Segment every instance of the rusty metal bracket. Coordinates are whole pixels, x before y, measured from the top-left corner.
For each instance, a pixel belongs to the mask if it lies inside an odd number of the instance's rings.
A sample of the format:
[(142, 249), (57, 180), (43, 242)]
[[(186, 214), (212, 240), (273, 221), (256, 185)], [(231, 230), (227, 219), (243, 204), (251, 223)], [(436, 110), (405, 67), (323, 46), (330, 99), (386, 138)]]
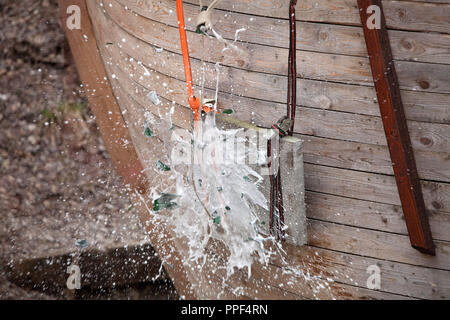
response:
[(371, 68), (383, 123), (402, 207), (412, 247), (426, 254), (435, 255), (435, 249), (425, 207), (422, 191), (412, 148), (397, 77), (390, 44), (381, 0), (358, 0), (358, 6), (364, 31), (366, 45), (370, 59)]

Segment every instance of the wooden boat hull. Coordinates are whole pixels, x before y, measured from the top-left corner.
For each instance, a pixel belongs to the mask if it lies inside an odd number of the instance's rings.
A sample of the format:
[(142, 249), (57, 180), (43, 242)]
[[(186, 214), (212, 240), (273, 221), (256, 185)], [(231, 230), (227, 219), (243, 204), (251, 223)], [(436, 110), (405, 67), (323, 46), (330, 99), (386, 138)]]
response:
[[(199, 273), (196, 265), (188, 260), (186, 243), (147, 212), (145, 195), (154, 182), (167, 181), (167, 175), (142, 170), (164, 156), (164, 137), (149, 141), (143, 134), (146, 112), (167, 113), (174, 107), (173, 122), (177, 127), (189, 130), (191, 116), (187, 103), (174, 0), (98, 0), (69, 2), (79, 4), (83, 12), (82, 31), (67, 31), (81, 77), (101, 131), (118, 170), (134, 190), (131, 195), (141, 208), (142, 219), (146, 224), (153, 245), (165, 263), (165, 267), (181, 296), (186, 298), (331, 299), (448, 299), (450, 295), (450, 90), (450, 42), (448, 23), (450, 4), (389, 1), (383, 2), (409, 128), (436, 250), (436, 257), (425, 255), (411, 248), (386, 144), (361, 26), (355, 1), (305, 0), (298, 5), (298, 102), (295, 135), (305, 141), (305, 178), (308, 227), (308, 245), (300, 247), (286, 244), (285, 248), (291, 264), (300, 266), (312, 280), (283, 273), (279, 260), (268, 266), (254, 265), (250, 280), (245, 272), (236, 272), (221, 289), (223, 274), (218, 267), (223, 261), (220, 244), (212, 243), (208, 254), (209, 266)], [(195, 81), (198, 81), (202, 57), (207, 61), (206, 94), (213, 96), (215, 85), (215, 62), (221, 62), (220, 106), (235, 109), (239, 118), (266, 127), (277, 121), (286, 108), (288, 37), (287, 2), (279, 0), (246, 0), (224, 1), (213, 14), (218, 32), (231, 42), (235, 40), (237, 28), (246, 27), (235, 42), (243, 51), (243, 55), (225, 54), (223, 45), (213, 39), (204, 41), (202, 36), (194, 32), (198, 1), (185, 1), (185, 15)], [(377, 267), (381, 272), (381, 289), (373, 289), (371, 275)], [(150, 107), (147, 94), (155, 90), (163, 103)], [(61, 1), (62, 17), (66, 17), (65, 6), (68, 1)]]

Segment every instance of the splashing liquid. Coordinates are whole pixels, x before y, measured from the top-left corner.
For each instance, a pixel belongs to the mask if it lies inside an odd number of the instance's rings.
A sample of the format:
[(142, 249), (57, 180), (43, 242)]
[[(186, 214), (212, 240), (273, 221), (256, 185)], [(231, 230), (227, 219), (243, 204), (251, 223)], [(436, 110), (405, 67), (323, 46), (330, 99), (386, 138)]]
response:
[[(272, 236), (263, 234), (259, 227), (261, 223), (254, 211), (256, 205), (268, 211), (268, 201), (258, 186), (264, 179), (251, 167), (245, 164), (243, 159), (247, 154), (236, 154), (233, 142), (239, 142), (241, 129), (227, 130), (219, 129), (216, 124), (215, 114), (212, 112), (197, 123), (197, 130), (184, 139), (173, 139), (185, 144), (184, 147), (191, 150), (189, 163), (181, 165), (171, 163), (170, 179), (177, 181), (174, 194), (159, 194), (153, 189), (153, 207), (148, 207), (149, 213), (157, 216), (161, 223), (167, 224), (175, 233), (175, 237), (185, 239), (187, 243), (188, 260), (198, 266), (200, 273), (207, 260), (211, 241), (219, 241), (227, 251), (226, 260), (223, 265), (226, 269), (226, 276), (222, 281), (223, 289), (228, 279), (238, 270), (246, 271), (249, 279), (252, 275), (251, 271), (255, 262), (266, 268), (273, 257), (281, 263), (281, 273), (289, 279), (283, 286), (287, 287), (299, 279), (309, 282), (314, 295), (329, 288), (328, 283), (333, 280), (310, 275), (308, 269), (290, 265), (287, 256), (282, 247)], [(168, 210), (168, 215), (160, 215), (160, 210)], [(243, 290), (234, 287), (236, 294)], [(160, 257), (165, 262), (165, 256)]]
[[(258, 188), (258, 183), (264, 179), (245, 163), (246, 154), (236, 155), (234, 142), (239, 138), (235, 135), (241, 130), (221, 130), (216, 127), (214, 113), (209, 113), (200, 125), (194, 136), (193, 153), (194, 164), (191, 169), (193, 190), (201, 207), (195, 209), (202, 211), (209, 222), (209, 232), (207, 236), (222, 242), (230, 252), (228, 260), (228, 275), (233, 272), (234, 267), (241, 269), (246, 267), (250, 278), (251, 272), (251, 266), (254, 256), (258, 256), (260, 263), (267, 263), (270, 255), (264, 250), (263, 242), (269, 239), (260, 235), (258, 227), (258, 218), (252, 210), (251, 204), (257, 205), (267, 210), (268, 206), (266, 198)], [(244, 178), (249, 176), (256, 177), (256, 182)]]
[[(254, 211), (256, 205), (268, 211), (268, 201), (258, 186), (264, 179), (242, 159), (248, 156), (248, 150), (255, 150), (247, 147), (246, 152), (238, 154), (235, 149), (235, 143), (239, 143), (241, 129), (226, 130), (217, 128), (215, 112), (211, 112), (197, 122), (195, 131), (182, 138), (173, 128), (171, 114), (161, 115), (162, 122), (167, 122), (166, 129), (162, 134), (172, 135), (171, 143), (166, 143), (164, 147), (166, 154), (171, 155), (178, 144), (184, 144), (184, 149), (189, 155), (189, 161), (182, 166), (170, 162), (175, 159), (166, 159), (171, 169), (167, 178), (177, 183), (173, 194), (159, 193), (156, 185), (151, 189), (150, 195), (153, 199), (153, 206), (146, 206), (149, 213), (161, 223), (167, 224), (175, 233), (176, 237), (187, 240), (188, 260), (197, 264), (200, 272), (207, 259), (207, 250), (211, 240), (220, 241), (228, 253), (226, 257), (225, 265), (227, 276), (222, 283), (223, 288), (227, 280), (237, 270), (246, 270), (249, 278), (251, 277), (252, 264), (257, 263), (267, 267), (274, 256), (282, 263), (281, 271), (282, 275), (289, 275), (286, 287), (296, 279), (301, 278), (309, 282), (314, 294), (323, 289), (328, 289), (331, 279), (324, 280), (316, 276), (311, 276), (308, 271), (288, 263), (287, 255), (283, 250), (281, 244), (275, 241), (273, 237), (262, 232), (259, 227), (262, 223)], [(214, 110), (216, 110), (219, 84), (219, 65), (216, 63), (217, 78)], [(146, 120), (151, 124), (156, 120), (149, 115)], [(160, 210), (168, 210), (168, 214), (160, 215)], [(242, 292), (237, 287), (232, 292)], [(165, 261), (167, 257), (161, 256), (161, 261)], [(272, 246), (264, 245), (269, 241)]]

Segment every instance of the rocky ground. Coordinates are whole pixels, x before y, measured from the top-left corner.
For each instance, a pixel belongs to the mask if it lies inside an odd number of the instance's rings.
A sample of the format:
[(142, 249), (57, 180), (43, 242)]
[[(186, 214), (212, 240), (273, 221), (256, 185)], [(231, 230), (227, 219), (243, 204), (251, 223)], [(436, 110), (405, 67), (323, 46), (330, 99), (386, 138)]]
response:
[[(95, 120), (82, 95), (74, 67), (71, 63), (57, 14), (57, 0), (0, 0), (0, 220), (0, 299), (51, 299), (56, 297), (40, 292), (21, 288), (8, 281), (3, 266), (25, 259), (74, 251), (76, 239), (86, 239), (89, 247), (98, 249), (134, 243), (143, 243), (147, 240), (144, 231), (113, 167), (97, 130)], [(148, 298), (160, 294), (167, 298), (166, 286), (160, 291), (150, 283), (86, 296), (90, 298), (112, 298), (123, 299)]]

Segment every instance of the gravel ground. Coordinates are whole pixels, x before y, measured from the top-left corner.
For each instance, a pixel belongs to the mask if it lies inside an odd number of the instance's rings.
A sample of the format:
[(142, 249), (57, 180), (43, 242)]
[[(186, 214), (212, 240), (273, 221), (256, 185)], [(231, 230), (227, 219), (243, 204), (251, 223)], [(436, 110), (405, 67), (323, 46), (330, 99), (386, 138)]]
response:
[[(6, 264), (25, 259), (75, 251), (75, 239), (86, 239), (90, 248), (103, 248), (147, 241), (142, 227), (113, 168), (97, 129), (95, 120), (82, 96), (75, 69), (68, 57), (63, 33), (59, 25), (57, 11), (57, 0), (0, 0), (0, 220), (0, 299), (39, 299), (54, 298), (43, 293), (22, 289), (8, 282), (2, 267)], [(120, 293), (108, 293), (107, 298), (138, 298), (143, 296), (127, 289)]]

